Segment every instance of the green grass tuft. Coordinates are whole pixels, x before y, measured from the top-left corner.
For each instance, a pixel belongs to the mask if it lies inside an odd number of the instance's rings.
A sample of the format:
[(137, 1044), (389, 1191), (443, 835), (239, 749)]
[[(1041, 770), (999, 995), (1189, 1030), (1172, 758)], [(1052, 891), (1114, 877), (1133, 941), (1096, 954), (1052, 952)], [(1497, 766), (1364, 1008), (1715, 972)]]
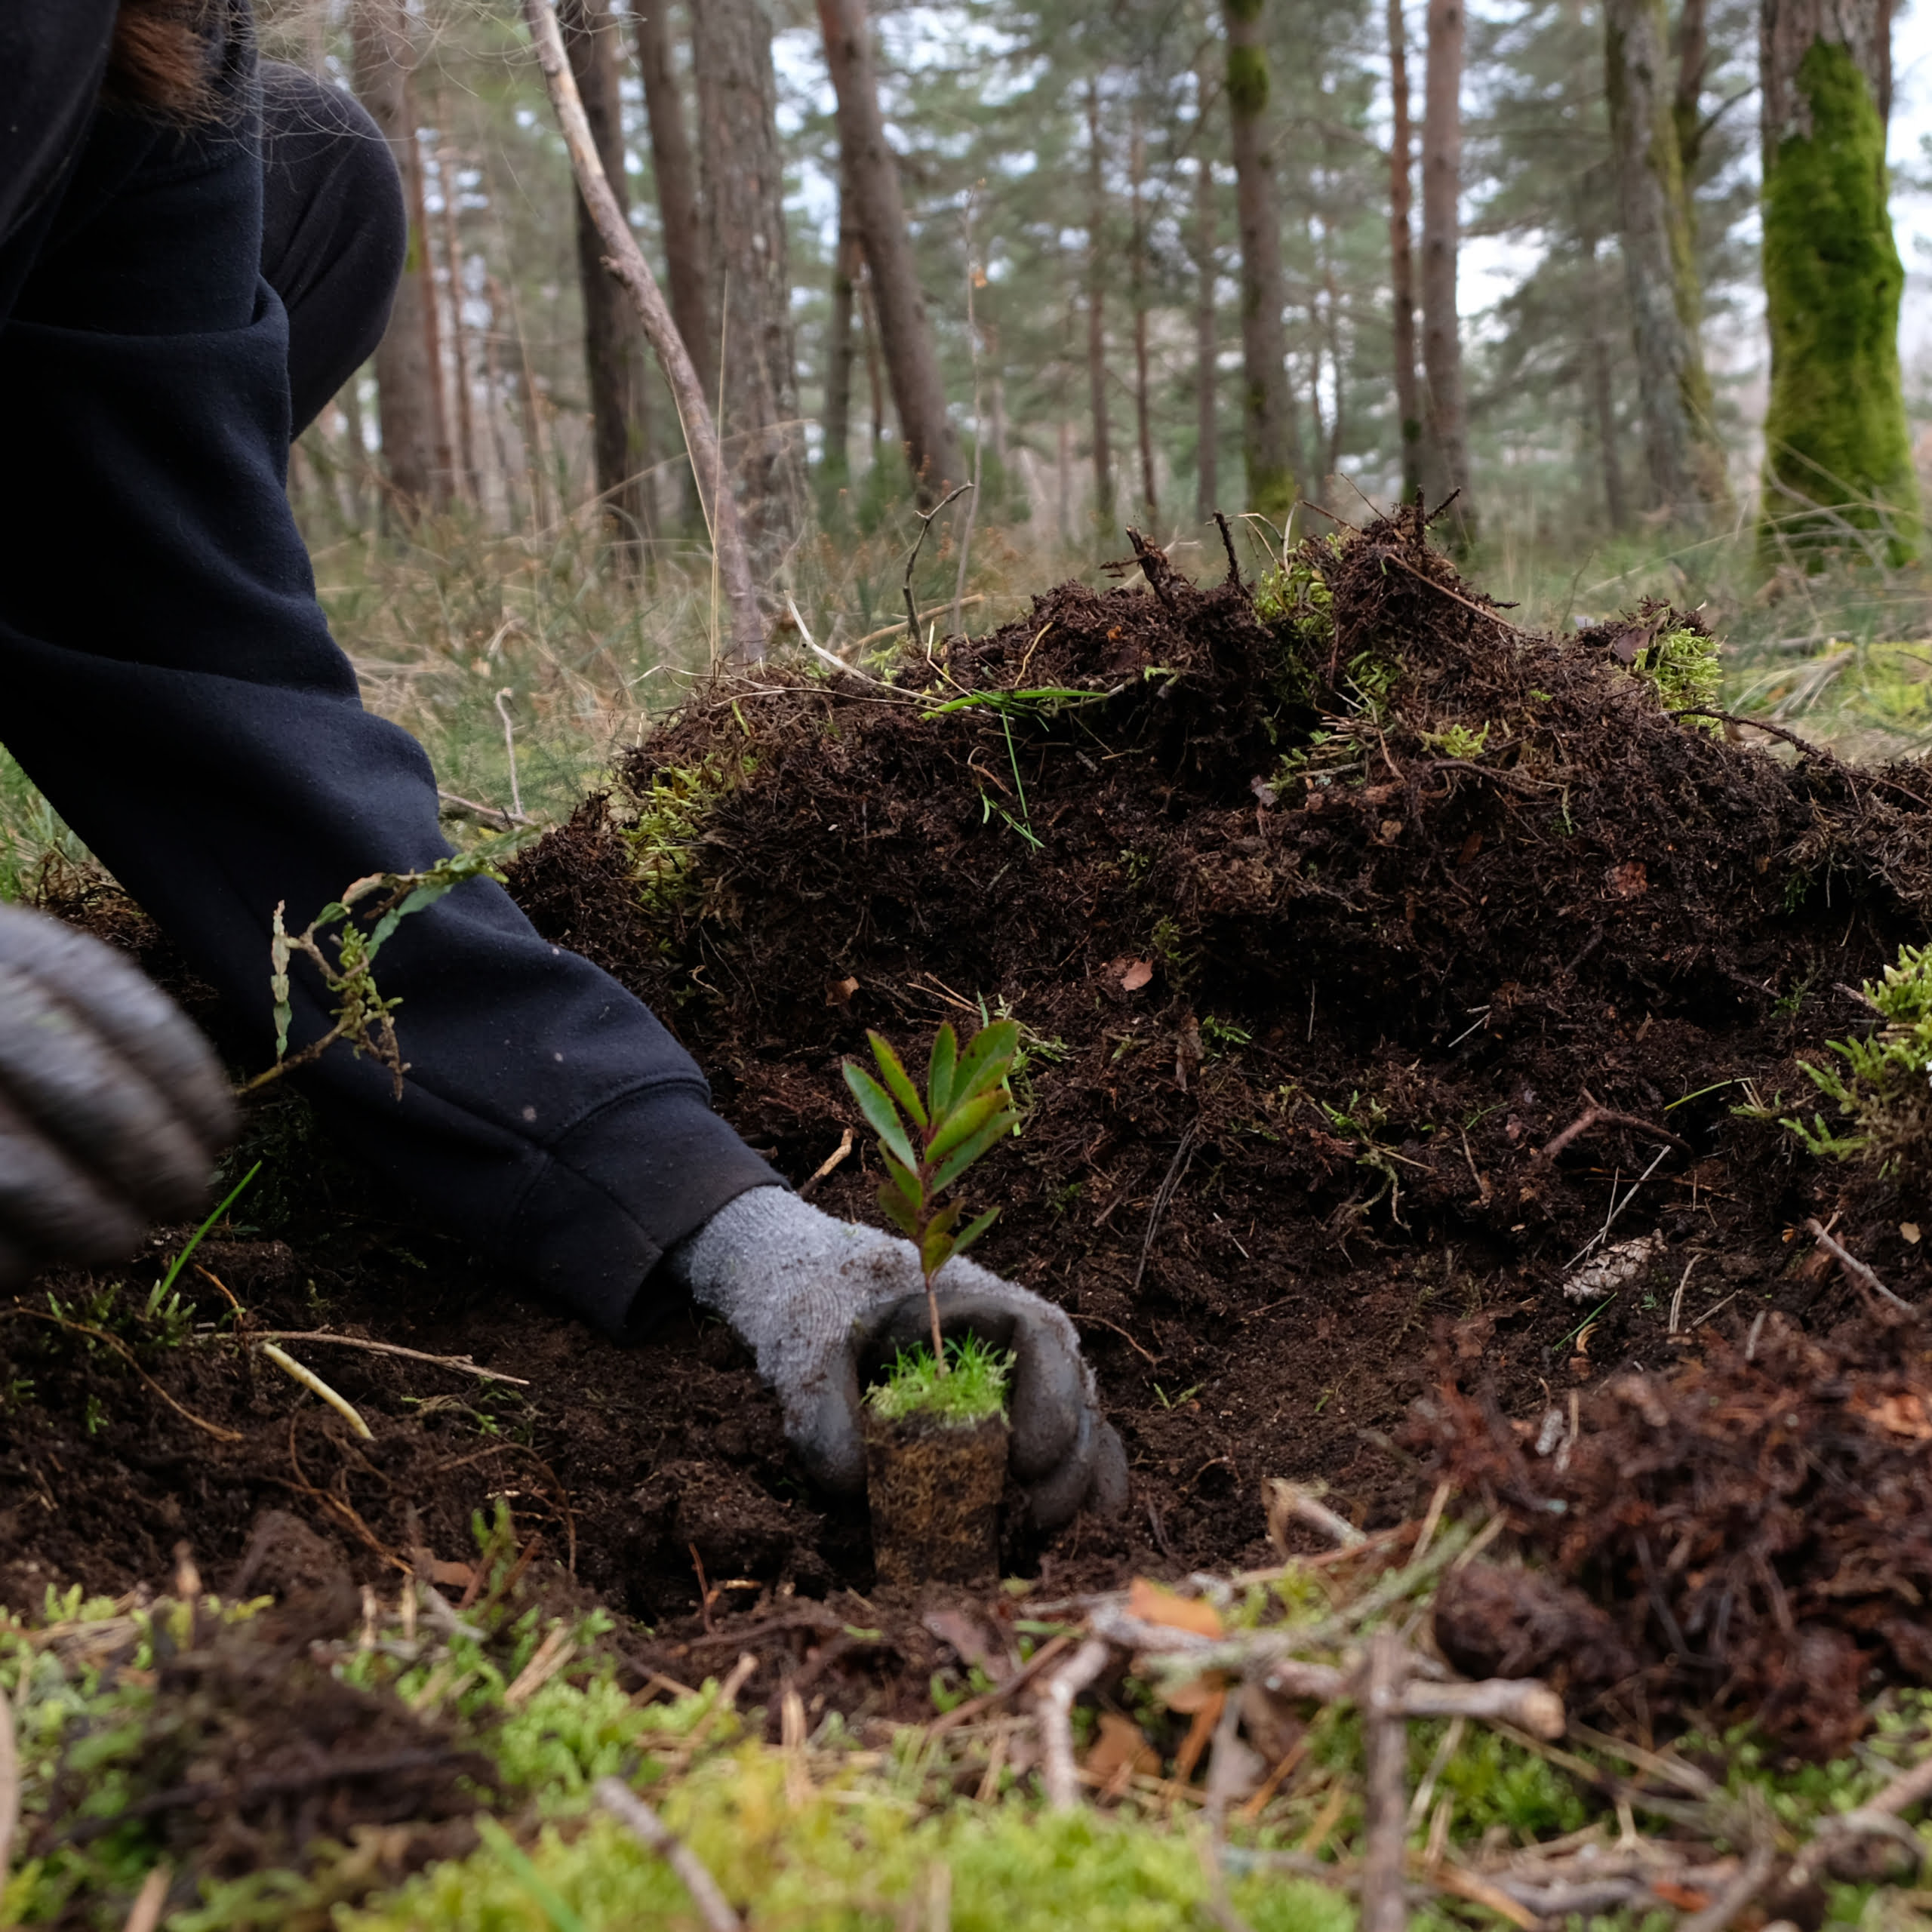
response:
[(977, 1337), (946, 1342), (951, 1372), (942, 1375), (930, 1350), (922, 1346), (900, 1354), (884, 1380), (869, 1390), (867, 1400), (874, 1414), (888, 1422), (920, 1414), (951, 1426), (968, 1426), (1001, 1413), (1014, 1361), (1011, 1352), (996, 1350)]

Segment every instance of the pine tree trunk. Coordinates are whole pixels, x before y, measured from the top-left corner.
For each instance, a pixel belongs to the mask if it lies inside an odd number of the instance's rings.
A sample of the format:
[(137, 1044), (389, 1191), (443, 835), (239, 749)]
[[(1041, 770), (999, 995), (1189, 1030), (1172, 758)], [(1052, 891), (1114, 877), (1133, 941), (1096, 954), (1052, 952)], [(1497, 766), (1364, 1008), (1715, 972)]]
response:
[(1605, 0), (1606, 88), (1647, 468), (1654, 502), (1676, 517), (1728, 502), (1724, 454), (1713, 421), (1712, 395), (1700, 340), (1702, 300), (1694, 250), (1692, 220), (1668, 66), (1666, 0)]
[[(453, 144), (446, 143), (437, 157), (440, 176), (441, 229), (447, 288), (447, 315), (457, 428), (456, 454), (460, 461), (463, 494), (472, 504), (481, 504), (482, 489), (475, 429), (469, 367), (468, 332), (463, 321), (463, 254), (458, 223), (457, 174), (460, 162)], [(441, 96), (431, 102), (434, 125), (447, 129)]]
[(1195, 324), (1195, 384), (1197, 409), (1196, 514), (1204, 522), (1218, 507), (1218, 378), (1217, 205), (1212, 159), (1207, 138), (1206, 118), (1211, 80), (1204, 69), (1197, 78), (1195, 195), (1194, 239), (1196, 275)]
[(1241, 250), (1244, 427), (1248, 507), (1278, 520), (1284, 518), (1294, 501), (1296, 474), (1301, 466), (1287, 368), (1284, 312), (1286, 297), (1277, 201), (1266, 127), (1270, 83), (1260, 24), (1263, 0), (1222, 0), (1228, 39), (1227, 85)]
[(1463, 0), (1429, 0), (1423, 146), (1422, 303), (1423, 365), (1427, 382), (1427, 434), (1441, 466), (1446, 490), (1457, 493), (1453, 533), (1462, 547), (1472, 543), (1477, 531), (1476, 513), (1469, 487), (1466, 414), (1457, 301), (1460, 146), (1460, 95), (1466, 32)]
[(823, 448), (820, 467), (821, 480), (829, 491), (841, 489), (849, 482), (851, 395), (855, 355), (854, 325), (857, 278), (863, 253), (854, 223), (850, 192), (841, 179), (837, 243), (830, 278), (830, 307), (822, 425)]
[(716, 395), (716, 334), (709, 298), (695, 169), (681, 96), (672, 59), (667, 0), (639, 0), (631, 8), (650, 134), (665, 260), (669, 306), (702, 386), (708, 396)]
[(1897, 336), (1903, 276), (1888, 211), (1883, 103), (1890, 90), (1887, 0), (1762, 0), (1761, 15), (1763, 260), (1772, 363), (1761, 545), (1768, 555), (1795, 555), (1809, 563), (1828, 550), (1866, 543), (1893, 563), (1915, 558), (1921, 544), (1918, 494), (1903, 403)]
[(1694, 192), (1695, 177), (1705, 131), (1701, 115), (1701, 99), (1709, 60), (1707, 0), (1681, 0), (1672, 42), (1676, 70), (1672, 109), (1681, 168), (1688, 193)]
[[(643, 343), (633, 304), (603, 264), (606, 251), (581, 192), (574, 192), (579, 280), (596, 490), (617, 555), (626, 569), (635, 568), (649, 531), (645, 491)], [(619, 66), (618, 28), (607, 0), (561, 0), (558, 22), (595, 145), (620, 208), (628, 211)]]
[(1585, 270), (1583, 292), (1588, 313), (1585, 348), (1587, 389), (1601, 471), (1607, 522), (1613, 534), (1623, 532), (1629, 521), (1627, 497), (1618, 446), (1610, 348), (1603, 318), (1611, 309), (1611, 292), (1598, 257), (1599, 236), (1586, 219), (1580, 227)]
[(1085, 93), (1088, 137), (1088, 202), (1086, 312), (1091, 463), (1094, 477), (1094, 526), (1105, 538), (1113, 536), (1115, 520), (1115, 485), (1112, 457), (1106, 356), (1105, 297), (1109, 268), (1104, 255), (1105, 180), (1100, 135), (1097, 83), (1091, 78)]
[(803, 478), (783, 201), (783, 167), (776, 125), (776, 85), (771, 56), (772, 23), (761, 0), (703, 0), (694, 7), (694, 67), (697, 85), (707, 263), (722, 322), (724, 414), (718, 433), (734, 453), (743, 484), (746, 535), (756, 562), (770, 563), (796, 531), (803, 506)]
[(1150, 356), (1146, 290), (1147, 242), (1144, 189), (1145, 144), (1137, 109), (1130, 150), (1132, 212), (1131, 278), (1135, 365), (1135, 400), (1137, 437), (1143, 507), (1150, 530), (1158, 525), (1159, 515), (1151, 416)]
[(872, 35), (864, 0), (818, 0), (818, 11), (835, 97), (843, 168), (852, 189), (857, 225), (863, 242), (884, 358), (909, 463), (921, 502), (935, 501), (966, 478), (966, 467), (947, 410), (937, 352), (915, 263), (895, 158), (887, 143), (878, 100)]
[(1402, 0), (1388, 0), (1386, 11), (1392, 109), (1392, 146), (1390, 154), (1390, 221), (1394, 372), (1401, 457), (1401, 501), (1420, 501), (1423, 485), (1423, 420), (1417, 374), (1412, 214), (1413, 135)]
[(394, 506), (405, 521), (448, 502), (449, 466), (438, 456), (448, 437), (442, 428), (440, 371), (430, 356), (428, 322), (434, 313), (426, 271), (429, 253), (422, 217), (423, 202), (411, 78), (415, 55), (402, 0), (355, 0), (350, 20), (356, 93), (383, 133), (402, 177), (409, 222), (408, 252), (386, 333), (375, 353), (381, 451)]

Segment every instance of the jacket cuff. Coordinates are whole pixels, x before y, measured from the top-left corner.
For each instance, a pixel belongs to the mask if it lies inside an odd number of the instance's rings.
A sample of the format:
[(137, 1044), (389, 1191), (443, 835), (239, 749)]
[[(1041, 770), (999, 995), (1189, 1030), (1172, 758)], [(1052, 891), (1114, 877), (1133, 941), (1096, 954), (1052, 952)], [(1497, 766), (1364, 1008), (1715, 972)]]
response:
[(558, 1141), (518, 1208), (509, 1233), (512, 1255), (537, 1285), (608, 1332), (655, 1325), (680, 1297), (662, 1278), (643, 1293), (664, 1251), (696, 1230), (727, 1203), (752, 1189), (788, 1185), (691, 1087), (681, 1084), (633, 1091), (588, 1116)]

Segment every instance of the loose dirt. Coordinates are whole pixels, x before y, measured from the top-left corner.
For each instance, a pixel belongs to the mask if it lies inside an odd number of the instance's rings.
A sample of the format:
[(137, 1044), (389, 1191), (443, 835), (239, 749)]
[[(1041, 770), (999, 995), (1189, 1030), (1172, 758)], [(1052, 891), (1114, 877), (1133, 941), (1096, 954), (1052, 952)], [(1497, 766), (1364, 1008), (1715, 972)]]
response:
[[(546, 934), (586, 952), (651, 1002), (711, 1072), (721, 1112), (827, 1211), (874, 1219), (876, 1166), (838, 1072), (872, 1026), (912, 1051), (942, 1021), (1008, 1012), (1026, 1027), (1025, 1131), (975, 1169), (968, 1192), (1004, 1212), (980, 1258), (1063, 1304), (1078, 1324), (1134, 1466), (1131, 1513), (1005, 1554), (1052, 1592), (1264, 1559), (1263, 1479), (1320, 1478), (1364, 1522), (1411, 1512), (1442, 1468), (1507, 1502), (1523, 1534), (1607, 1605), (1596, 1640), (1655, 1675), (1668, 1624), (1628, 1614), (1632, 1563), (1698, 1567), (1711, 1516), (1680, 1560), (1671, 1529), (1623, 1516), (1620, 1452), (1574, 1453), (1559, 1491), (1515, 1430), (1631, 1386), (1729, 1390), (1770, 1412), (1844, 1374), (1810, 1349), (1854, 1312), (1853, 1292), (1787, 1232), (1817, 1213), (1908, 1300), (1932, 1286), (1886, 1183), (1817, 1164), (1740, 1105), (1807, 1092), (1795, 1062), (1862, 1023), (1851, 986), (1927, 933), (1932, 891), (1932, 786), (1917, 768), (1853, 771), (1822, 755), (1785, 762), (1670, 713), (1653, 661), (1693, 623), (1658, 609), (1558, 638), (1522, 633), (1429, 549), (1414, 518), (1306, 545), (1269, 584), (1192, 586), (1152, 553), (1114, 590), (1062, 585), (1015, 624), (883, 670), (770, 669), (706, 685), (623, 767), (620, 783), (515, 862), (510, 888)], [(529, 1388), (324, 1343), (288, 1345), (364, 1411), (377, 1440), (360, 1444), (257, 1355), (220, 1337), (162, 1347), (131, 1289), (63, 1275), (0, 1324), (0, 1597), (34, 1605), (50, 1582), (117, 1592), (165, 1574), (183, 1539), (213, 1572), (238, 1561), (262, 1509), (288, 1510), (340, 1542), (359, 1577), (393, 1581), (414, 1536), (446, 1560), (468, 1550), (472, 1512), (499, 1494), (583, 1589), (659, 1630), (638, 1659), (684, 1676), (730, 1661), (735, 1641), (889, 1706), (943, 1653), (909, 1620), (882, 1646), (853, 1637), (872, 1579), (863, 1512), (814, 1495), (783, 1445), (774, 1405), (728, 1334), (680, 1315), (647, 1344), (620, 1349), (506, 1287), (324, 1157), (299, 1101), (263, 1106), (248, 1155), (269, 1164), (187, 1285), (204, 1323), (242, 1303), (253, 1327), (363, 1334), (514, 1372)], [(1822, 1618), (1869, 1667), (1922, 1678), (1930, 1660), (1783, 1568), (1795, 1546), (1776, 1537), (1735, 1544), (1774, 1574), (1749, 1622), (1792, 1635)], [(1727, 1665), (1712, 1611), (1694, 1632), (1695, 1701), (1781, 1695), (1770, 1663)], [(151, 928), (111, 894), (66, 881), (55, 900), (170, 976)], [(1627, 1277), (1580, 1304), (1560, 1291), (1578, 1257), (1642, 1238)], [(1924, 1440), (1900, 1437), (1911, 1509), (1927, 1510)], [(1857, 1345), (1916, 1375), (1915, 1331)], [(119, 1336), (176, 1409), (115, 1350), (49, 1315)], [(1521, 1500), (1570, 1500), (1562, 1541)]]

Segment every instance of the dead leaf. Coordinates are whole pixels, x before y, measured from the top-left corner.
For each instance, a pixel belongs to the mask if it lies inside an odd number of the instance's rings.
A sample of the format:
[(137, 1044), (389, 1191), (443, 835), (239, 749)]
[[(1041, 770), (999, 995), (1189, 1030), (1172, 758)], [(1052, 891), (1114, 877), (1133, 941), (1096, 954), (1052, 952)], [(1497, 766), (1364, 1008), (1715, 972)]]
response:
[(1119, 983), (1123, 990), (1130, 992), (1137, 991), (1149, 984), (1153, 975), (1152, 963), (1145, 958), (1129, 962), (1121, 974)]
[(1124, 1769), (1130, 1774), (1157, 1774), (1160, 1767), (1159, 1756), (1148, 1743), (1139, 1727), (1130, 1719), (1115, 1712), (1103, 1711), (1099, 1716), (1099, 1736), (1085, 1757), (1084, 1768), (1096, 1779), (1105, 1783)]
[(1005, 1660), (995, 1657), (986, 1632), (971, 1618), (957, 1611), (943, 1610), (928, 1614), (923, 1620), (926, 1629), (954, 1651), (964, 1665), (980, 1667), (996, 1678), (1005, 1675)]
[(1928, 1415), (1924, 1398), (1918, 1394), (1885, 1395), (1871, 1403), (1854, 1402), (1854, 1411), (1890, 1433), (1918, 1441), (1932, 1439), (1932, 1415)]
[(1174, 1782), (1178, 1785), (1189, 1783), (1217, 1727), (1226, 1704), (1226, 1692), (1223, 1690), (1217, 1691), (1194, 1713), (1189, 1732), (1176, 1755), (1174, 1769)]
[(431, 1565), (431, 1580), (441, 1587), (467, 1589), (475, 1578), (472, 1567), (461, 1562), (435, 1560)]
[(836, 980), (828, 979), (826, 983), (826, 1004), (829, 1006), (843, 1008), (848, 1005), (859, 989), (860, 982), (855, 977), (848, 977)]
[(1911, 1244), (1917, 1245), (1921, 1239), (1921, 1229), (1916, 1223), (1908, 1221), (1900, 1223), (1899, 1231), (1902, 1238)]
[(1700, 1890), (1666, 1879), (1654, 1879), (1650, 1886), (1654, 1895), (1664, 1903), (1681, 1912), (1700, 1912), (1711, 1903), (1710, 1895)]
[(1226, 1690), (1226, 1680), (1220, 1673), (1211, 1672), (1174, 1684), (1161, 1693), (1161, 1700), (1165, 1707), (1181, 1715), (1196, 1715), (1211, 1706), (1218, 1713)]
[(1651, 638), (1648, 631), (1632, 628), (1622, 632), (1609, 641), (1608, 648), (1611, 654), (1617, 662), (1627, 666), (1634, 663), (1638, 657), (1649, 645)]
[(1135, 1578), (1131, 1589), (1127, 1607), (1129, 1617), (1159, 1626), (1187, 1632), (1210, 1638), (1220, 1638), (1225, 1632), (1221, 1617), (1214, 1605), (1203, 1598), (1186, 1598), (1146, 1578)]
[(1480, 853), (1484, 841), (1484, 834), (1479, 830), (1469, 833), (1460, 849), (1457, 862), (1460, 865), (1466, 865)]
[(1393, 817), (1382, 820), (1379, 829), (1380, 841), (1385, 844), (1392, 843), (1398, 837), (1404, 828), (1404, 820)]
[(1646, 863), (1638, 860), (1626, 860), (1609, 869), (1605, 875), (1607, 888), (1613, 897), (1629, 899), (1643, 895), (1647, 891), (1647, 870)]

